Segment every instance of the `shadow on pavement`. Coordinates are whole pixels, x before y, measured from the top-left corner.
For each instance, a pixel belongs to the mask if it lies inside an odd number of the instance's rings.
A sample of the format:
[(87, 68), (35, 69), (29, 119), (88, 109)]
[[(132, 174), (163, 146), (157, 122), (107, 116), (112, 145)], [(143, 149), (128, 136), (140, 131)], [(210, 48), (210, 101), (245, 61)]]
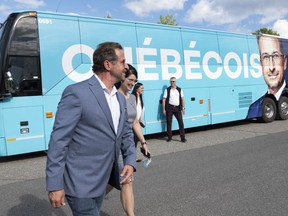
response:
[[(20, 216), (18, 215), (25, 216), (67, 216), (71, 214), (66, 214), (62, 208), (57, 209), (53, 209), (50, 205), (49, 201), (41, 199), (38, 198), (33, 195), (29, 194), (27, 194), (20, 197), (20, 204), (13, 207), (9, 210), (7, 216)], [(67, 208), (69, 208), (68, 205)]]
[(37, 152), (24, 154), (9, 156), (4, 156), (0, 157), (0, 163), (10, 162), (19, 160), (30, 159), (40, 157), (46, 156), (47, 155), (45, 151), (39, 151), (41, 152)]

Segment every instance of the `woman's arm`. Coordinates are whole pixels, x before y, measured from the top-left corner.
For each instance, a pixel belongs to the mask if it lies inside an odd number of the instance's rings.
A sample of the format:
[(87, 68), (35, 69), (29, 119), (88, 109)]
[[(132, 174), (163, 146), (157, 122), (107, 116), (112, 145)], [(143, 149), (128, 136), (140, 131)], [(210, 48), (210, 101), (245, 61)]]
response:
[(145, 155), (146, 154), (149, 152), (147, 143), (142, 132), (142, 130), (141, 126), (139, 122), (139, 120), (135, 119), (133, 123), (132, 128), (134, 132), (138, 138), (141, 143), (141, 144), (145, 151)]

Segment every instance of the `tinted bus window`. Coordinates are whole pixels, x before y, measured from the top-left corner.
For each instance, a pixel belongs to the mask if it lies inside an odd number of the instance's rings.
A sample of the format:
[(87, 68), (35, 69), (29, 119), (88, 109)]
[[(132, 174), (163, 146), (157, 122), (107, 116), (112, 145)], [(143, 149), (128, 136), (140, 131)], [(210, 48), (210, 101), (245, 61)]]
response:
[(4, 24), (0, 24), (0, 40), (2, 40), (2, 36), (5, 28), (5, 24), (7, 23), (2, 23)]
[(35, 17), (25, 17), (20, 19), (17, 23), (12, 36), (10, 47), (8, 51), (8, 71), (11, 73), (14, 83), (15, 92), (13, 94), (14, 96), (37, 95), (42, 95), (41, 79), (40, 68), (39, 53), (38, 32), (37, 21)]
[(9, 51), (10, 56), (11, 55), (19, 55), (30, 56), (34, 56), (38, 55), (38, 34), (36, 18), (34, 17), (27, 17), (19, 20), (16, 26), (12, 39)]

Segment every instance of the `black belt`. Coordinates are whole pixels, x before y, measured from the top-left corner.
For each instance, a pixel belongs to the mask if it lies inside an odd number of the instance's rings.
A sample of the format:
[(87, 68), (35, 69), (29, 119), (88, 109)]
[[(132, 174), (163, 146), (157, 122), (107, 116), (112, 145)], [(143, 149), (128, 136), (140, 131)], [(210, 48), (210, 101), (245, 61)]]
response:
[(169, 104), (169, 106), (173, 107), (176, 108), (174, 107), (179, 107), (179, 105), (177, 106)]

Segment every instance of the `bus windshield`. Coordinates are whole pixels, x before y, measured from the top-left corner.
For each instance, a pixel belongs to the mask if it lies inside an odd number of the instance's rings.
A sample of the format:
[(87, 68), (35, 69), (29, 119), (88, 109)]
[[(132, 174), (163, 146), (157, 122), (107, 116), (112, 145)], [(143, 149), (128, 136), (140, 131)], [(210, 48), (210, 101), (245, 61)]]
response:
[(18, 15), (10, 19), (11, 24), (7, 23), (7, 27), (2, 31), (1, 50), (0, 65), (2, 82), (0, 79), (1, 87), (1, 93), (15, 96), (41, 95), (41, 88), (39, 58), (38, 26), (36, 17), (23, 14), (22, 16)]
[(7, 21), (4, 21), (6, 22), (0, 24), (0, 99), (2, 98), (5, 92), (4, 79), (3, 67), (4, 61), (4, 57), (5, 43), (3, 42), (4, 40), (4, 30), (5, 30), (7, 25)]
[(0, 26), (0, 41), (2, 38), (2, 36), (5, 26), (6, 21), (5, 23), (1, 23)]

